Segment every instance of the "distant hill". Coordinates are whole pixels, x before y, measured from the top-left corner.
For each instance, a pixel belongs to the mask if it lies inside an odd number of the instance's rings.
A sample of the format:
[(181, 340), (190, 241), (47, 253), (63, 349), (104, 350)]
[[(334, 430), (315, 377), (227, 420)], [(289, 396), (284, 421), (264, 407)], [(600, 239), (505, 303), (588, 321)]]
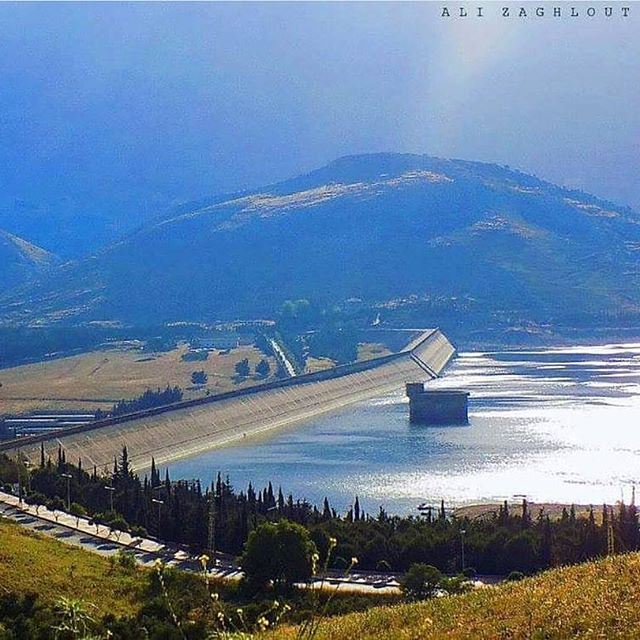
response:
[(28, 281), (37, 274), (41, 273), (57, 263), (55, 256), (41, 248), (17, 236), (0, 229), (0, 292)]
[(375, 154), (345, 157), (311, 173), (253, 192), (198, 203), (145, 227), (95, 256), (61, 267), (55, 273), (0, 300), (5, 319), (13, 322), (36, 318), (73, 320), (114, 319), (134, 323), (182, 320), (272, 317), (285, 299), (308, 298), (324, 305), (358, 299), (382, 308), (382, 321), (404, 305), (423, 303), (442, 317), (452, 314), (458, 323), (565, 322), (616, 322), (619, 317), (634, 316), (640, 311), (640, 215), (582, 192), (571, 191), (508, 168), (489, 164), (405, 154)]

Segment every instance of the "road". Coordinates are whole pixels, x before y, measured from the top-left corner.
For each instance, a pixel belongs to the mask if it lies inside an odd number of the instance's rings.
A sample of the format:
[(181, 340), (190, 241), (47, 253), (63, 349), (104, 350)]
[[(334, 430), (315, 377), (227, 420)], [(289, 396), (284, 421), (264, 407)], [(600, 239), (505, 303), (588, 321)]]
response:
[[(37, 511), (34, 505), (19, 504), (19, 497), (0, 491), (0, 516), (13, 520), (28, 529), (103, 556), (110, 556), (122, 549), (133, 551), (139, 564), (151, 567), (157, 559), (161, 559), (166, 565), (193, 572), (202, 571), (199, 558), (181, 546), (162, 543), (150, 538), (134, 537), (126, 533), (115, 532), (103, 525), (95, 525), (85, 518), (77, 518), (62, 511), (52, 511), (40, 506)], [(365, 593), (400, 593), (396, 575), (359, 572), (352, 572), (347, 577), (335, 571), (329, 574), (298, 586), (305, 588), (318, 588)], [(208, 573), (211, 577), (229, 580), (240, 580), (243, 572), (228, 554), (217, 554), (216, 567)]]

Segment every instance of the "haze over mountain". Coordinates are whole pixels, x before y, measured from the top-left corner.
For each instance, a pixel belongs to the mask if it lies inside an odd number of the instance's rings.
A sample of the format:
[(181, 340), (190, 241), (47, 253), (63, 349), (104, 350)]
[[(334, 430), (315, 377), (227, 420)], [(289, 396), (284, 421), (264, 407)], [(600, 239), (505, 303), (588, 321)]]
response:
[(442, 20), (440, 3), (122, 3), (112, 2), (38, 3), (0, 2), (0, 227), (67, 259), (96, 252), (178, 202), (269, 184), (312, 169), (345, 154), (392, 150), (506, 163), (560, 184), (589, 191), (640, 209), (640, 108), (640, 83), (634, 82), (640, 58), (640, 10), (625, 18), (585, 18), (503, 19), (493, 4), (483, 20)]
[(543, 322), (637, 313), (640, 308), (640, 215), (581, 192), (573, 192), (508, 168), (481, 163), (413, 155), (375, 154), (345, 157), (307, 175), (248, 193), (198, 204), (141, 229), (93, 257), (64, 265), (53, 275), (1, 299), (5, 321), (20, 322), (42, 319), (49, 321), (119, 320), (128, 323), (273, 317), (285, 299), (308, 298), (325, 306), (354, 298), (397, 305), (400, 298), (438, 300), (454, 309), (464, 302), (466, 315), (479, 310), (484, 314)]

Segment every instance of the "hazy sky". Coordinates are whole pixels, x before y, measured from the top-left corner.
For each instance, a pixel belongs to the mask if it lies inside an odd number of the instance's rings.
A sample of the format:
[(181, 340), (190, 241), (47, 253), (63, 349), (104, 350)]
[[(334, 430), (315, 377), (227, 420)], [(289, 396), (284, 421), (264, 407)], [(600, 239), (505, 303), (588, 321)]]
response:
[(640, 3), (633, 3), (630, 18), (500, 19), (495, 3), (484, 2), (488, 16), (481, 20), (441, 20), (441, 3), (275, 4), (0, 4), (0, 213), (15, 200), (69, 204), (77, 209), (148, 211), (172, 201), (271, 182), (321, 165), (341, 155), (382, 150), (418, 152), (508, 164), (640, 208)]

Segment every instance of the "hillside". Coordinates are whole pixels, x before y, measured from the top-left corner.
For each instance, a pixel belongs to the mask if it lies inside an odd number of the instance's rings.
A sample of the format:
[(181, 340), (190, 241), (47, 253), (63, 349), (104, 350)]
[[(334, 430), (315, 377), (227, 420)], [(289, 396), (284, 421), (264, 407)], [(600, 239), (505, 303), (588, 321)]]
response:
[(56, 260), (53, 255), (41, 248), (15, 235), (0, 229), (0, 292), (17, 285), (22, 284), (35, 275), (42, 272), (55, 264)]
[(285, 299), (308, 298), (325, 306), (356, 298), (381, 308), (383, 322), (408, 305), (419, 306), (423, 323), (433, 311), (435, 321), (466, 326), (527, 323), (615, 324), (621, 317), (637, 315), (640, 309), (640, 215), (581, 192), (573, 192), (508, 168), (472, 162), (411, 155), (379, 154), (342, 158), (310, 174), (251, 193), (201, 203), (191, 211), (187, 208), (144, 228), (91, 258), (63, 266), (55, 274), (0, 300), (4, 321), (115, 319), (136, 324), (163, 321), (272, 317)]
[[(529, 638), (552, 639), (587, 638), (626, 639), (640, 638), (640, 612), (636, 604), (640, 591), (640, 583), (637, 579), (640, 563), (639, 554), (631, 554), (551, 571), (520, 582), (481, 589), (468, 594), (437, 599), (425, 603), (373, 608), (368, 611), (325, 620), (320, 626), (316, 640), (491, 640), (498, 638), (524, 639)], [(297, 636), (297, 628), (275, 630), (269, 637), (280, 640), (294, 640)]]
[(107, 558), (32, 532), (28, 532), (19, 525), (0, 518), (0, 577), (1, 593), (12, 592), (20, 594), (37, 593), (43, 602), (52, 603), (61, 597), (78, 598), (96, 605), (98, 614), (132, 615), (143, 606), (147, 588), (145, 576), (148, 571), (141, 569), (130, 573), (112, 569)]

